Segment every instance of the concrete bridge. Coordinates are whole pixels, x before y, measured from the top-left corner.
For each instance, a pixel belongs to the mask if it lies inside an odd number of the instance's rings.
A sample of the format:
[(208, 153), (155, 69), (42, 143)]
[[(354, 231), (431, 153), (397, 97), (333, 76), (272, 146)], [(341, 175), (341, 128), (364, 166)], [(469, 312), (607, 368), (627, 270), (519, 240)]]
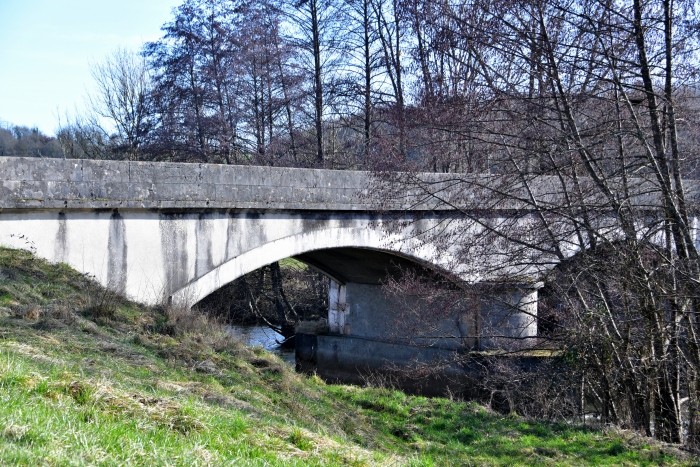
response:
[[(381, 282), (387, 273), (415, 264), (456, 275), (469, 282), (489, 281), (482, 264), (459, 264), (449, 253), (432, 247), (423, 234), (451, 214), (416, 199), (380, 206), (369, 189), (369, 175), (361, 172), (219, 165), (21, 158), (0, 158), (0, 246), (27, 248), (49, 261), (66, 263), (133, 300), (147, 304), (169, 301), (190, 306), (226, 284), (271, 262), (294, 257), (322, 271), (331, 279), (328, 340), (342, 335), (350, 339), (328, 345), (345, 355), (364, 355), (364, 361), (390, 356), (395, 360), (410, 359), (413, 351), (397, 350), (389, 337), (394, 333), (397, 306), (382, 293)], [(498, 298), (482, 308), (502, 336), (527, 337), (536, 336), (537, 292), (535, 281), (538, 272), (503, 264), (515, 276), (532, 278), (500, 291)], [(456, 318), (439, 326), (454, 326), (463, 340), (433, 340), (432, 349), (456, 348), (464, 345), (482, 349), (500, 345), (495, 341), (476, 338), (476, 325)], [(489, 211), (483, 215), (495, 218), (508, 215)], [(402, 228), (388, 228), (398, 222), (405, 221)], [(474, 228), (454, 224), (449, 228)], [(432, 358), (428, 349), (421, 358)], [(381, 345), (394, 348), (376, 351)]]

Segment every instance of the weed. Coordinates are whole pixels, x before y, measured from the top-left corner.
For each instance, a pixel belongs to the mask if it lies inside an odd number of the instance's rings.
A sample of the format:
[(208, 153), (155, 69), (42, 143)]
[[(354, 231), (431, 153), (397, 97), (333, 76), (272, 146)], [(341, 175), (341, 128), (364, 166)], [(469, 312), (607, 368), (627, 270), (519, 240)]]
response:
[(173, 336), (181, 336), (189, 334), (194, 335), (200, 335), (220, 333), (222, 329), (222, 325), (200, 311), (184, 306), (180, 306), (170, 305), (165, 308), (165, 313), (166, 321), (161, 324), (161, 333)]
[(23, 445), (29, 445), (42, 444), (43, 439), (27, 425), (19, 425), (11, 423), (2, 430), (2, 437), (9, 442), (14, 442)]
[(465, 444), (469, 444), (479, 439), (481, 434), (470, 427), (465, 427), (460, 429), (457, 433), (456, 438), (461, 442)]
[(308, 451), (313, 448), (313, 444), (304, 434), (299, 428), (295, 427), (292, 431), (288, 438), (289, 442), (298, 448), (303, 451)]
[(85, 384), (78, 381), (72, 381), (66, 385), (64, 390), (66, 394), (70, 395), (79, 405), (85, 405), (92, 401), (93, 396), (95, 392), (93, 388)]
[(169, 418), (168, 426), (172, 429), (186, 435), (191, 433), (200, 431), (205, 428), (204, 424), (196, 418), (192, 416), (181, 413), (179, 413)]
[(363, 386), (370, 388), (379, 388), (394, 389), (398, 387), (398, 382), (396, 377), (392, 372), (383, 370), (368, 370), (358, 375), (363, 383)]
[(614, 441), (611, 445), (607, 450), (607, 454), (611, 456), (617, 456), (626, 452), (627, 448), (619, 441)]

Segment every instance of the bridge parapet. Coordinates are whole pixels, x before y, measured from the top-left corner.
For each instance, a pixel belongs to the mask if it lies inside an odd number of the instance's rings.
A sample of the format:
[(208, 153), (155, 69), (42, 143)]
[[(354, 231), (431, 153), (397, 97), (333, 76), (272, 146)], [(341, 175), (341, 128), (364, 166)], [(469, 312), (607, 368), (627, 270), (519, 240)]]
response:
[(372, 210), (373, 202), (367, 194), (371, 177), (365, 172), (206, 164), (53, 159), (1, 157), (0, 162), (0, 209), (170, 209), (206, 208), (335, 210)]
[[(565, 205), (563, 196), (582, 190), (588, 206), (604, 206), (605, 202), (592, 180), (580, 177), (576, 188), (554, 176), (535, 176), (523, 178), (515, 175), (469, 174), (404, 174), (407, 180), (379, 196), (376, 188), (383, 183), (368, 172), (293, 168), (184, 163), (115, 161), (0, 157), (0, 210), (53, 209), (227, 209), (338, 211), (449, 211), (458, 208), (471, 211), (489, 211), (532, 210), (531, 196), (537, 198), (539, 207), (556, 210)], [(626, 181), (635, 196), (627, 200), (640, 209), (657, 209), (661, 205), (659, 193), (654, 180), (641, 177)], [(700, 200), (700, 184), (694, 180), (684, 180), (687, 202), (697, 204)], [(614, 181), (608, 181), (610, 187), (615, 187)]]

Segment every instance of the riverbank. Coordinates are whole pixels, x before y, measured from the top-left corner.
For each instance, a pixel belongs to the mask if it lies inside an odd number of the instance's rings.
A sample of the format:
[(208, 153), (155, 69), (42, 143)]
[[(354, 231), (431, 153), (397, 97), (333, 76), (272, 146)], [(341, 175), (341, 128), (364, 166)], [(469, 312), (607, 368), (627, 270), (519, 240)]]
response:
[(293, 368), (296, 366), (295, 349), (286, 347), (281, 344), (282, 336), (265, 325), (256, 324), (256, 325), (226, 325), (224, 330), (248, 346), (253, 347), (261, 347), (266, 350), (277, 356)]
[(185, 310), (139, 307), (104, 290), (65, 265), (51, 265), (23, 251), (0, 249), (0, 464), (7, 465), (391, 465), (661, 465), (686, 466), (699, 465), (676, 449), (622, 431), (593, 429), (500, 415), (473, 403), (408, 396), (392, 389), (326, 385), (318, 378), (299, 375), (277, 357), (261, 348), (248, 347), (211, 321)]

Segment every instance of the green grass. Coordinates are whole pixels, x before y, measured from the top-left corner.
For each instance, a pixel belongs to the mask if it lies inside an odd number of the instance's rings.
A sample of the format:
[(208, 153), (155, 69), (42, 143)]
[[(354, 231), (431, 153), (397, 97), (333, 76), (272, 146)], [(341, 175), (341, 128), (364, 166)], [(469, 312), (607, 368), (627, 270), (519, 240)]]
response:
[(22, 251), (0, 249), (0, 465), (173, 465), (194, 466), (217, 465), (384, 465), (388, 466), (535, 465), (569, 466), (604, 465), (700, 465), (671, 449), (618, 430), (599, 431), (566, 424), (553, 424), (494, 413), (476, 404), (411, 396), (390, 389), (327, 385), (318, 378), (297, 375), (274, 355), (239, 343), (208, 322), (157, 308), (142, 308), (103, 291), (98, 286), (64, 265), (50, 265)]

